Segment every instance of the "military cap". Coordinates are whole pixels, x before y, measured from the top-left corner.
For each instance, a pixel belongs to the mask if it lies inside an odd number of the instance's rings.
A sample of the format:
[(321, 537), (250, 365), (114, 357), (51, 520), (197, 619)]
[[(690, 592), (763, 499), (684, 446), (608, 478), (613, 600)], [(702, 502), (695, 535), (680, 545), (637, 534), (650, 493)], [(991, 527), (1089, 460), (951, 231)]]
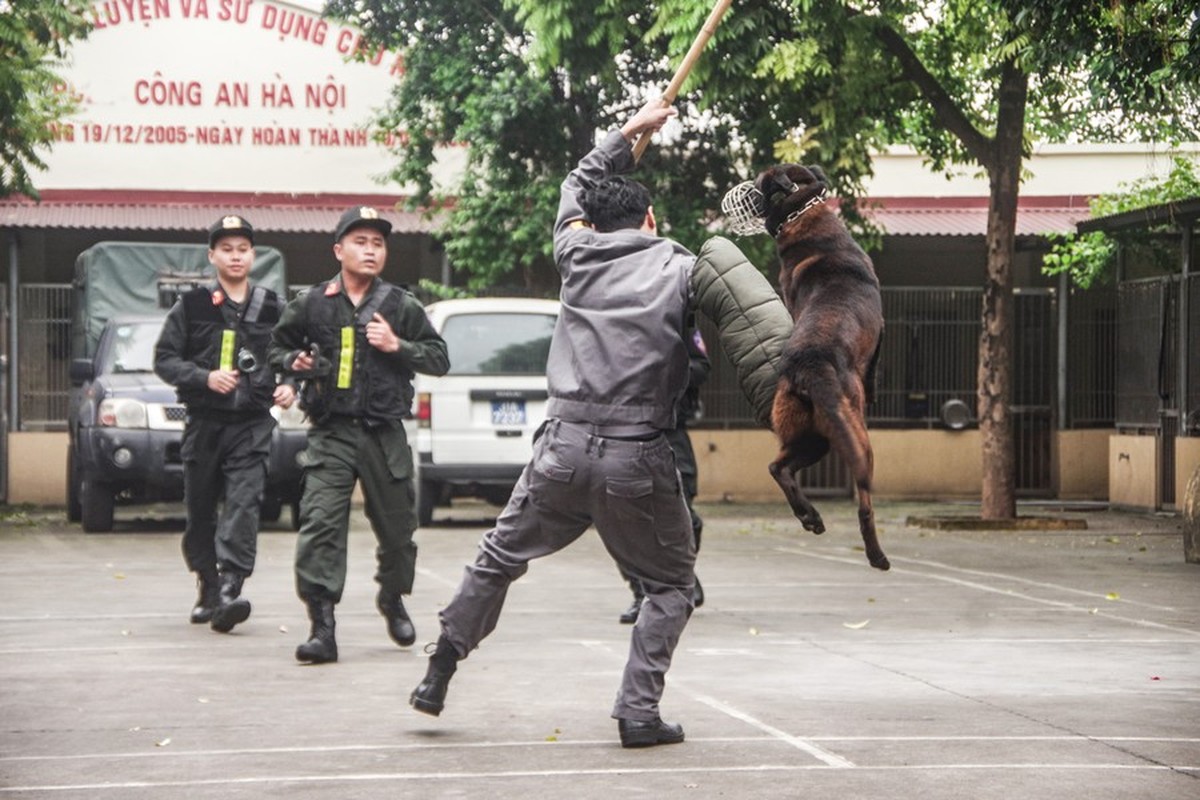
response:
[(335, 242), (340, 240), (351, 230), (358, 227), (369, 227), (378, 231), (385, 237), (390, 234), (392, 227), (391, 223), (379, 215), (378, 211), (374, 208), (369, 206), (356, 206), (347, 210), (340, 218), (335, 233)]
[(209, 247), (214, 247), (219, 239), (228, 236), (242, 236), (248, 239), (253, 245), (254, 233), (251, 224), (241, 216), (235, 215), (226, 215), (217, 220), (209, 229)]

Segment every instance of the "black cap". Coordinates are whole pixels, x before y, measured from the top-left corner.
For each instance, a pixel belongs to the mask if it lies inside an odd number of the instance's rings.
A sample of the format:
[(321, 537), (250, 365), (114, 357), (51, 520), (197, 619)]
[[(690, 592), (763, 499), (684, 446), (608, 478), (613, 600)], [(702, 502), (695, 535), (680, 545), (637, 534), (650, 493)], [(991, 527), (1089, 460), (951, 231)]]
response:
[(239, 215), (226, 215), (217, 220), (209, 229), (209, 246), (213, 248), (218, 240), (226, 236), (245, 236), (253, 245), (254, 237), (253, 229), (249, 222)]
[(392, 227), (391, 223), (379, 215), (378, 211), (374, 208), (369, 206), (357, 206), (347, 210), (340, 218), (335, 233), (335, 242), (340, 241), (351, 229), (359, 227), (370, 227), (380, 232), (385, 237), (390, 234)]

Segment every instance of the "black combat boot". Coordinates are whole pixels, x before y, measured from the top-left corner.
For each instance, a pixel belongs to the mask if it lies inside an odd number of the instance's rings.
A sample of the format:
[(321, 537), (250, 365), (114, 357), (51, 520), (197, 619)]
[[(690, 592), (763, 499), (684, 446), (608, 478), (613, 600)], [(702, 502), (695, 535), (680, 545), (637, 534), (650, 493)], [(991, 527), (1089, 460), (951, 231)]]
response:
[(625, 624), (635, 624), (640, 614), (640, 610), (644, 597), (644, 592), (641, 582), (635, 579), (630, 579), (629, 584), (633, 594), (633, 599), (629, 608), (622, 612), (619, 618), (620, 623)]
[(219, 577), (215, 569), (208, 571), (197, 572), (198, 597), (195, 605), (190, 614), (190, 622), (194, 624), (205, 624), (211, 621), (214, 611), (220, 603), (219, 594)]
[(410, 696), (410, 704), (418, 711), (435, 716), (439, 716), (443, 709), (450, 679), (457, 669), (458, 651), (443, 634), (438, 640), (435, 651), (430, 657), (426, 675)]
[(416, 636), (414, 625), (404, 607), (400, 594), (381, 589), (377, 596), (377, 608), (385, 618), (389, 635), (398, 645), (405, 647), (411, 646), (415, 642)]
[(251, 605), (249, 601), (240, 597), (242, 586), (245, 576), (239, 573), (231, 571), (223, 571), (220, 576), (219, 604), (212, 614), (211, 626), (214, 631), (228, 633), (238, 624), (245, 621), (251, 614)]
[(321, 598), (305, 598), (311, 625), (310, 639), (296, 648), (295, 656), (298, 661), (314, 664), (336, 662), (338, 657), (335, 633), (334, 604), (332, 600)]

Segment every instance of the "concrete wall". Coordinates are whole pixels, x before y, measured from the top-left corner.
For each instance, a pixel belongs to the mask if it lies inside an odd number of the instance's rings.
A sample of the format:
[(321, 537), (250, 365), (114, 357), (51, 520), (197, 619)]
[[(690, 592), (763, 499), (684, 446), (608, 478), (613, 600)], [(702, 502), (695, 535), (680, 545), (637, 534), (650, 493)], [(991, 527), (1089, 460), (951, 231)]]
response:
[(1200, 437), (1179, 438), (1175, 439), (1175, 507), (1183, 511), (1188, 483), (1194, 471), (1200, 468)]
[(1057, 497), (1064, 500), (1106, 500), (1109, 496), (1109, 463), (1108, 459), (1109, 441), (1113, 433), (1108, 429), (1058, 431), (1052, 459), (1058, 488)]
[[(979, 431), (952, 432), (937, 430), (873, 430), (871, 436), (875, 457), (875, 495), (880, 498), (929, 499), (978, 498), (982, 486)], [(1108, 430), (1058, 432), (1055, 451), (1060, 500), (1110, 500), (1116, 506), (1156, 508), (1157, 465), (1154, 437), (1114, 435)], [(777, 453), (775, 437), (766, 430), (693, 430), (692, 435), (700, 476), (699, 488), (701, 501), (761, 502), (782, 500), (781, 492), (766, 469)], [(68, 441), (66, 432), (21, 432), (9, 434), (9, 503), (65, 505), (65, 470)], [(1200, 438), (1181, 438), (1176, 441), (1176, 498), (1183, 498), (1188, 478), (1200, 463)]]
[(66, 433), (21, 432), (8, 434), (8, 503), (28, 503), (32, 504), (66, 506), (66, 466), (69, 440)]
[(1158, 438), (1154, 436), (1117, 435), (1110, 435), (1108, 455), (1109, 481), (1109, 501), (1113, 506), (1153, 510), (1158, 507), (1158, 461), (1157, 452)]

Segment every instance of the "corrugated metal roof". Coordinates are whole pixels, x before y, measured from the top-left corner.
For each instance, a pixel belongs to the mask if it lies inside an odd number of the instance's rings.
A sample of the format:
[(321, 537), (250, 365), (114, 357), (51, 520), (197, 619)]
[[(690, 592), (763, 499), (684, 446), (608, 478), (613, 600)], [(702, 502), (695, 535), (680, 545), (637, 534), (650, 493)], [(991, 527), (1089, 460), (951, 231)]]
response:
[[(281, 233), (319, 233), (331, 231), (345, 208), (360, 204), (374, 205), (393, 225), (396, 233), (428, 233), (436, 229), (438, 218), (423, 213), (395, 210), (399, 198), (319, 195), (297, 196), (286, 195), (196, 194), (158, 192), (46, 191), (40, 204), (24, 198), (10, 198), (0, 201), (0, 227), (135, 230), (178, 230), (205, 231), (222, 214), (239, 213), (247, 217), (258, 231)], [(866, 201), (866, 213), (890, 236), (985, 236), (988, 212), (986, 198), (887, 198)], [(1077, 223), (1089, 218), (1087, 205), (1078, 198), (1022, 198), (1017, 217), (1017, 236), (1030, 236), (1075, 232)]]
[[(988, 208), (909, 207), (905, 208), (887, 208), (868, 210), (865, 214), (882, 228), (887, 235), (904, 236), (985, 236), (987, 227)], [(1075, 224), (1089, 217), (1087, 208), (1071, 207), (1018, 208), (1016, 227), (1016, 236), (1037, 236), (1052, 233), (1076, 233)]]
[(343, 203), (327, 197), (297, 202), (282, 202), (276, 199), (258, 197), (238, 198), (209, 197), (183, 202), (137, 201), (136, 194), (122, 193), (118, 199), (106, 201), (89, 196), (83, 200), (44, 196), (38, 203), (22, 198), (0, 200), (0, 227), (62, 229), (165, 230), (206, 231), (214, 220), (225, 214), (238, 213), (249, 219), (258, 231), (277, 233), (331, 233), (344, 210), (354, 205), (372, 205), (391, 222), (395, 233), (426, 233), (434, 229), (436, 221), (421, 212), (395, 211), (395, 200), (388, 198), (347, 198)]

